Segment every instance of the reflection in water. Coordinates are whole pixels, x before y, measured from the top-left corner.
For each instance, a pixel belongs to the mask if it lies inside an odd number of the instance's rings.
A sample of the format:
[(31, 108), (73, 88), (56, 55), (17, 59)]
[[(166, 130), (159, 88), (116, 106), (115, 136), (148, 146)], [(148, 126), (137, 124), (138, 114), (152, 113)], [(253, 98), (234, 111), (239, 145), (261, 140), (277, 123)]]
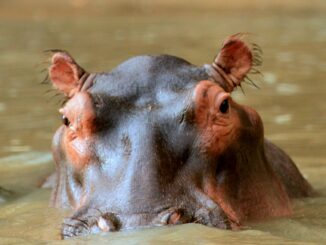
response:
[(298, 86), (293, 84), (283, 83), (281, 83), (277, 85), (276, 89), (277, 93), (281, 94), (282, 95), (292, 95), (298, 93), (300, 90)]
[(274, 121), (278, 124), (284, 124), (290, 122), (292, 119), (292, 115), (290, 114), (284, 114), (276, 116)]
[[(47, 67), (47, 56), (42, 54), (43, 49), (58, 48), (69, 50), (80, 63), (91, 71), (98, 71), (111, 69), (130, 56), (147, 53), (151, 54), (164, 53), (177, 55), (197, 64), (211, 62), (222, 40), (228, 35), (242, 31), (254, 33), (251, 38), (262, 46), (264, 53), (264, 78), (258, 83), (260, 90), (245, 86), (245, 96), (240, 91), (233, 94), (237, 101), (254, 107), (262, 116), (267, 137), (286, 150), (295, 160), (305, 176), (319, 193), (318, 197), (295, 201), (294, 217), (277, 219), (261, 223), (247, 224), (247, 229), (235, 232), (218, 230), (194, 224), (100, 235), (77, 239), (76, 243), (98, 243), (123, 244), (138, 243), (213, 244), (217, 242), (231, 244), (247, 243), (274, 244), (305, 244), (309, 241), (326, 243), (326, 184), (324, 180), (326, 173), (326, 155), (324, 151), (326, 140), (326, 104), (324, 100), (326, 88), (325, 76), (326, 58), (326, 34), (325, 30), (326, 18), (323, 11), (311, 6), (305, 11), (299, 8), (301, 1), (294, 6), (287, 4), (289, 9), (269, 10), (262, 7), (252, 10), (253, 5), (248, 2), (249, 10), (225, 9), (225, 5), (218, 3), (214, 9), (213, 1), (205, 0), (206, 5), (189, 6), (185, 9), (162, 3), (158, 9), (142, 0), (140, 7), (136, 4), (129, 5), (124, 0), (120, 5), (113, 1), (112, 6), (108, 3), (99, 8), (88, 8), (89, 1), (54, 1), (44, 5), (43, 1), (33, 0), (27, 5), (14, 6), (11, 0), (0, 3), (0, 104), (0, 185), (8, 190), (0, 189), (0, 243), (37, 243), (41, 241), (52, 241), (56, 243), (68, 243), (58, 241), (60, 224), (66, 212), (47, 207), (50, 191), (37, 187), (53, 168), (49, 151), (53, 132), (60, 122), (57, 110), (61, 101), (52, 91), (46, 92), (50, 86), (38, 84), (46, 76), (41, 70)], [(247, 1), (241, 1), (244, 8)]]

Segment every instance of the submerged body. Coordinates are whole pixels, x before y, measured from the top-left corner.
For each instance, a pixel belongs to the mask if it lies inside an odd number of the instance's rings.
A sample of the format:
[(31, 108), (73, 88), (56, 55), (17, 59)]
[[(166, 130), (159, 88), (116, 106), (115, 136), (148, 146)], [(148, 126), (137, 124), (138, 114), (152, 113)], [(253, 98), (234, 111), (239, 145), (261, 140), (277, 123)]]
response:
[(291, 198), (310, 196), (311, 188), (290, 158), (280, 149), (264, 138), (262, 121), (256, 111), (233, 101), (230, 94), (234, 88), (239, 85), (254, 64), (254, 55), (246, 43), (237, 36), (232, 36), (225, 43), (212, 65), (197, 67), (180, 58), (166, 55), (156, 56), (141, 56), (130, 59), (108, 73), (86, 73), (66, 52), (55, 52), (49, 72), (53, 85), (67, 97), (68, 101), (61, 110), (64, 124), (57, 131), (53, 140), (53, 153), (57, 168), (51, 203), (56, 207), (71, 207), (76, 212), (64, 222), (62, 232), (63, 238), (100, 231), (112, 231), (143, 226), (151, 226), (195, 222), (221, 228), (235, 228), (245, 221), (291, 214)]

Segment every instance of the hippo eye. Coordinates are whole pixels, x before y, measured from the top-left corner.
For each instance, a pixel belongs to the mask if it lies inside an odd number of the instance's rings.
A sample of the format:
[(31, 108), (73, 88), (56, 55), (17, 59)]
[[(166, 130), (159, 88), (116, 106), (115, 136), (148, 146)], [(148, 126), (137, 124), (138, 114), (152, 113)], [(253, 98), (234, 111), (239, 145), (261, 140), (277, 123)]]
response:
[(70, 124), (70, 122), (68, 118), (64, 115), (62, 115), (62, 122), (65, 126), (69, 126)]
[(228, 99), (225, 99), (221, 104), (219, 110), (220, 108), (220, 112), (224, 113), (223, 114), (228, 112), (229, 106), (229, 104)]

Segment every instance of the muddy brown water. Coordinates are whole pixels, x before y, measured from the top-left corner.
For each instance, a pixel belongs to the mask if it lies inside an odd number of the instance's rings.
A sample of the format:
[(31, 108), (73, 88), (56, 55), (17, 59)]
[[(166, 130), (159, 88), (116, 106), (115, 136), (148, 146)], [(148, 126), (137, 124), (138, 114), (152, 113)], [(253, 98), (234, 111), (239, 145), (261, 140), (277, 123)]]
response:
[[(93, 6), (88, 0), (62, 1), (34, 1), (0, 1), (0, 186), (6, 189), (0, 189), (0, 244), (35, 244), (42, 243), (59, 244), (63, 243), (90, 244), (198, 244), (292, 244), (326, 243), (326, 65), (326, 7), (319, 1), (312, 1), (312, 5), (288, 4), (282, 7), (282, 1), (277, 1), (277, 5), (268, 5), (243, 4), (242, 8), (220, 3), (216, 5), (212, 1), (206, 0), (200, 5), (191, 6), (185, 1), (174, 6), (172, 1), (162, 5), (141, 1), (139, 5), (132, 1), (122, 1), (119, 6), (116, 0), (104, 4), (97, 0)], [(260, 90), (244, 85), (245, 95), (239, 90), (232, 95), (236, 101), (254, 107), (263, 118), (266, 137), (287, 151), (292, 157), (319, 195), (315, 197), (294, 201), (294, 216), (287, 218), (280, 218), (258, 223), (247, 224), (243, 230), (234, 232), (215, 229), (195, 224), (96, 235), (67, 241), (59, 241), (60, 222), (69, 213), (47, 207), (51, 190), (40, 189), (36, 186), (54, 169), (50, 151), (51, 138), (55, 130), (61, 123), (58, 111), (60, 100), (53, 91), (47, 92), (51, 86), (39, 84), (46, 74), (41, 70), (47, 67), (47, 55), (41, 52), (46, 49), (57, 48), (69, 50), (81, 65), (91, 71), (102, 71), (111, 69), (127, 58), (140, 54), (156, 54), (165, 53), (179, 56), (199, 65), (210, 62), (225, 36), (239, 32), (251, 32), (250, 39), (259, 44), (264, 50), (263, 78), (255, 77)]]

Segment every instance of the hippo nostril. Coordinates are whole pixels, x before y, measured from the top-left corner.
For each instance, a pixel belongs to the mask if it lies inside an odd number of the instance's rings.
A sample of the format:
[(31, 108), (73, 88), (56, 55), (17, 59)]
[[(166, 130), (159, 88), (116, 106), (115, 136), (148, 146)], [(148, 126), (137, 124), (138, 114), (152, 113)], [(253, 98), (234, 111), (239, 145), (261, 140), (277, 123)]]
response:
[(175, 211), (177, 212), (174, 212), (170, 215), (168, 219), (167, 224), (178, 224), (180, 219), (182, 215), (179, 211)]
[(173, 207), (163, 211), (164, 212), (159, 213), (159, 215), (154, 219), (153, 223), (156, 225), (168, 225), (183, 224), (188, 223), (192, 221), (192, 215), (182, 208), (177, 208)]
[(115, 215), (116, 214), (111, 213), (107, 213), (99, 217), (97, 224), (100, 229), (105, 232), (111, 231), (117, 231), (120, 227), (121, 225), (119, 221)]

